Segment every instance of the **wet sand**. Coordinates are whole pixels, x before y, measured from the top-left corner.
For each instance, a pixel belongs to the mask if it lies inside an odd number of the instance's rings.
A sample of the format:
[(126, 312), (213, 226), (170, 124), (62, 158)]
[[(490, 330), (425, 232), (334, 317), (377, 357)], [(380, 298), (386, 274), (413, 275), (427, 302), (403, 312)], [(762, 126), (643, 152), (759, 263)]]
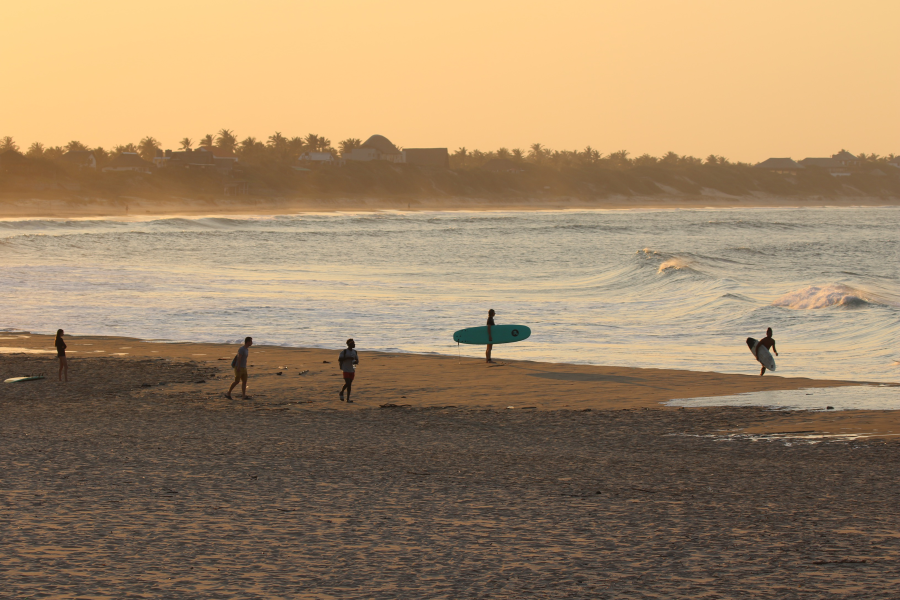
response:
[[(897, 597), (900, 518), (895, 511), (900, 449), (896, 438), (802, 440), (790, 437), (746, 435), (754, 432), (821, 431), (835, 418), (893, 428), (894, 412), (854, 415), (773, 411), (755, 408), (665, 408), (659, 402), (693, 390), (695, 397), (743, 391), (847, 384), (785, 378), (518, 362), (495, 367), (456, 358), (362, 352), (355, 404), (339, 403), (336, 351), (255, 347), (251, 350), (251, 401), (225, 399), (234, 347), (196, 344), (154, 344), (124, 338), (69, 338), (71, 382), (63, 385), (52, 380), (0, 385), (0, 587), (12, 597), (171, 598), (224, 597), (305, 598), (744, 598)], [(0, 353), (0, 378), (45, 371), (55, 379), (56, 360), (42, 353), (52, 338), (1, 335), (0, 347), (29, 349), (33, 353)]]

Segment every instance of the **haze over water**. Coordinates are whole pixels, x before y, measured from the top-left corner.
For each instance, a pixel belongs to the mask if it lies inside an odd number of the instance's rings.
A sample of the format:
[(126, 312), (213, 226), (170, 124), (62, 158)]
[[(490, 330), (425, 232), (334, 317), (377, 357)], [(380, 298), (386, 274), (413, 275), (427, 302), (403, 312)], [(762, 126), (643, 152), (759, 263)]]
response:
[[(498, 311), (497, 322), (531, 325), (534, 333), (529, 341), (496, 347), (494, 357), (758, 374), (758, 367), (743, 340), (763, 337), (766, 326), (774, 327), (778, 350), (778, 375), (885, 381), (900, 380), (900, 209), (896, 208), (673, 210), (554, 212), (329, 214), (270, 217), (163, 218), (152, 220), (0, 220), (0, 279), (5, 303), (0, 328), (50, 333), (61, 327), (71, 334), (103, 334), (178, 341), (235, 342), (250, 334), (257, 343), (338, 348), (351, 336), (362, 349), (457, 354), (451, 335), (458, 328), (483, 325), (489, 307)], [(462, 346), (463, 355), (478, 356), (484, 348)]]

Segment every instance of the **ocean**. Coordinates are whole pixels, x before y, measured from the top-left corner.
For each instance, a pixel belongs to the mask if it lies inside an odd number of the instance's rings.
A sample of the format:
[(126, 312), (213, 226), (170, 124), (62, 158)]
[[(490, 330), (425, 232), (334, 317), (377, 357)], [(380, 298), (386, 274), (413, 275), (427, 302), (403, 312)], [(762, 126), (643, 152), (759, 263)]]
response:
[(480, 356), (484, 348), (456, 345), (451, 338), (456, 329), (484, 324), (489, 308), (497, 310), (497, 324), (526, 324), (534, 331), (528, 341), (495, 347), (494, 358), (758, 374), (759, 368), (744, 341), (748, 337), (761, 338), (771, 326), (779, 349), (777, 375), (893, 382), (900, 378), (900, 207), (822, 208), (504, 212), (395, 212), (174, 218), (55, 220), (0, 220), (0, 286), (3, 303), (0, 330), (125, 336), (164, 341), (238, 342), (249, 334), (257, 344), (341, 348), (346, 338), (355, 337), (359, 349)]

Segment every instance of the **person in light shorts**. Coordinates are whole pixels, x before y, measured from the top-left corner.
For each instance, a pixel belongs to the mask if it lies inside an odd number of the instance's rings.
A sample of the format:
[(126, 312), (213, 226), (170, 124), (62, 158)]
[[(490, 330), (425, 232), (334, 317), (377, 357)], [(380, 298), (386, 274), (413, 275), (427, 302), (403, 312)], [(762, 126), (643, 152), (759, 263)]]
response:
[(353, 403), (350, 398), (352, 385), (355, 375), (355, 365), (359, 364), (358, 354), (355, 348), (355, 341), (351, 338), (346, 341), (347, 348), (341, 351), (339, 358), (339, 365), (342, 371), (344, 384), (339, 394), (341, 401), (344, 401), (344, 391), (347, 391), (346, 402)]
[(242, 385), (242, 399), (247, 399), (246, 391), (248, 378), (247, 363), (249, 355), (249, 349), (253, 343), (251, 337), (246, 337), (243, 345), (239, 348), (236, 356), (232, 364), (234, 369), (235, 377), (234, 381), (226, 394), (227, 399), (232, 399), (231, 393), (240, 381)]

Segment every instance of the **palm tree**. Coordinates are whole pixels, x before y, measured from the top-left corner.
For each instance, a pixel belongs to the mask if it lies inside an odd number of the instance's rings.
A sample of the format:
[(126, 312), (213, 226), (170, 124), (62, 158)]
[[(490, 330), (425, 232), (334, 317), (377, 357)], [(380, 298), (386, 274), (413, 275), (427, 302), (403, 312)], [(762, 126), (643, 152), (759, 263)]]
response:
[(340, 154), (344, 156), (348, 155), (352, 150), (361, 146), (362, 142), (360, 139), (354, 138), (347, 138), (339, 143)]
[(84, 144), (78, 141), (73, 140), (68, 143), (65, 147), (66, 151), (68, 152), (81, 151), (85, 151), (89, 148)]
[(11, 136), (6, 136), (0, 139), (0, 153), (12, 150), (13, 151), (18, 151), (18, 147), (14, 140)]
[(541, 143), (535, 143), (530, 146), (530, 148), (528, 156), (532, 161), (537, 162), (541, 162), (547, 153), (546, 149)]
[(210, 149), (214, 146), (215, 139), (212, 134), (207, 134), (200, 139), (199, 145), (200, 147)]
[(305, 144), (309, 150), (314, 151), (319, 148), (320, 140), (318, 135), (309, 132), (305, 138)]
[(160, 144), (156, 139), (151, 136), (145, 136), (140, 142), (138, 146), (138, 152), (144, 160), (151, 161), (156, 157), (156, 151), (160, 148)]
[(331, 150), (331, 141), (323, 136), (319, 138), (319, 145), (318, 147), (321, 152), (327, 152)]
[(52, 159), (57, 159), (61, 157), (65, 154), (65, 149), (59, 145), (54, 147), (46, 148), (43, 155), (44, 157)]
[(506, 148), (504, 147), (500, 147), (496, 152), (497, 157), (503, 159), (508, 159), (512, 156), (511, 155), (510, 151)]
[(179, 143), (183, 152), (191, 149), (193, 142), (191, 138), (185, 137)]
[(237, 139), (232, 130), (222, 128), (218, 133), (216, 139), (216, 143), (217, 147), (227, 152), (233, 152), (237, 144)]
[(274, 134), (268, 137), (266, 144), (269, 147), (277, 150), (281, 150), (285, 148), (288, 140), (279, 132), (276, 131)]
[(520, 161), (524, 160), (524, 152), (522, 149), (516, 148), (511, 151), (512, 159), (516, 161)]
[(39, 142), (33, 142), (29, 147), (27, 152), (27, 156), (34, 157), (39, 157), (43, 155), (45, 150), (43, 144)]

